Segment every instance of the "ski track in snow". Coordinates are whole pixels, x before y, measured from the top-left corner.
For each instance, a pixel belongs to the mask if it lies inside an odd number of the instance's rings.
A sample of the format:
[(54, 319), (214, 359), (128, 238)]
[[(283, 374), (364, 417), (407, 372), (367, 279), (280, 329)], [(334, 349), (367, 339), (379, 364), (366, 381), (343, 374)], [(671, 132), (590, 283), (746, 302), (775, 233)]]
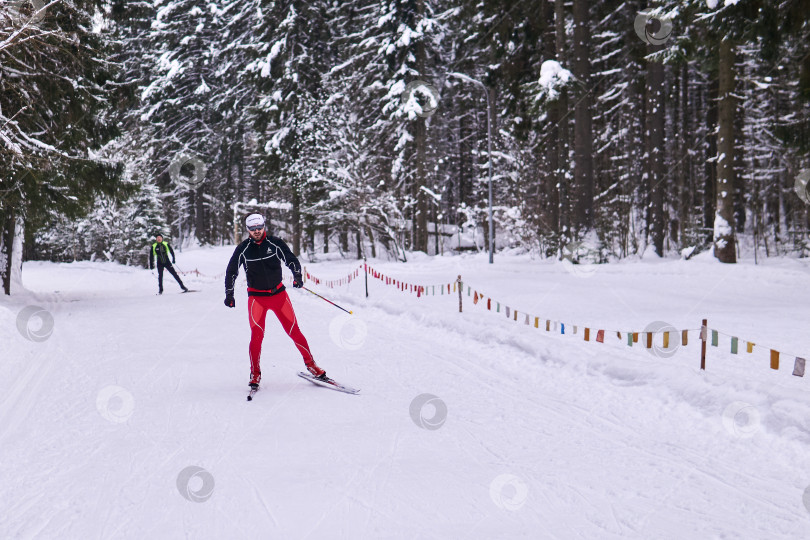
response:
[[(579, 336), (552, 335), (473, 305), (465, 293), (465, 314), (458, 314), (457, 296), (416, 298), (369, 279), (370, 299), (364, 299), (362, 279), (336, 289), (312, 288), (355, 312), (354, 320), (368, 331), (358, 349), (344, 348), (330, 337), (330, 326), (345, 316), (315, 296), (288, 289), (303, 331), (318, 361), (335, 380), (363, 389), (356, 397), (322, 388), (300, 379), (301, 357), (276, 321), (269, 317), (262, 358), (263, 383), (253, 402), (246, 402), (249, 334), (243, 276), (237, 281), (237, 309), (224, 308), (221, 280), (183, 278), (201, 293), (183, 296), (169, 275), (163, 296), (154, 296), (155, 278), (149, 272), (105, 263), (28, 263), (23, 275), (30, 292), (0, 302), (0, 336), (3, 346), (0, 410), (0, 538), (557, 538), (562, 539), (665, 538), (808, 538), (810, 517), (801, 500), (810, 479), (810, 438), (805, 381), (710, 348), (707, 372), (696, 369), (698, 344), (694, 340), (670, 359), (654, 358), (638, 345), (584, 343)], [(721, 306), (709, 316), (731, 330), (768, 333), (739, 306), (722, 304), (723, 297), (747, 283), (754, 294), (802, 303), (791, 283), (800, 269), (705, 268), (719, 276), (712, 282), (697, 278), (677, 305), (678, 286), (657, 286), (690, 281), (690, 269), (674, 261), (653, 267), (654, 281), (643, 277), (649, 265), (619, 265), (587, 280), (572, 281), (556, 267), (539, 266), (537, 281), (528, 270), (532, 263), (504, 259), (497, 272), (458, 256), (405, 265), (377, 262), (374, 266), (415, 283), (437, 283), (461, 271), (519, 309), (538, 307), (567, 318), (569, 313), (639, 330), (658, 317), (691, 320), (708, 305)], [(42, 344), (25, 340), (17, 331), (15, 316), (24, 305), (41, 305), (55, 317), (54, 334)], [(723, 428), (723, 407), (735, 401), (750, 403), (762, 417), (753, 436), (742, 439)], [(410, 418), (409, 405), (425, 392), (438, 396), (447, 406), (446, 422), (437, 430), (420, 429)], [(215, 480), (211, 498), (193, 503), (178, 492), (178, 474), (188, 466), (202, 467)], [(231, 250), (217, 248), (182, 253), (183, 267), (214, 275), (222, 271)], [(336, 279), (356, 267), (356, 261), (308, 265), (314, 274)], [(662, 303), (650, 292), (674, 298), (670, 315), (658, 315)], [(503, 474), (516, 483), (491, 496), (491, 487)], [(615, 311), (602, 313), (590, 303), (596, 297), (613, 303)], [(580, 299), (567, 297), (572, 283), (589, 288)], [(106, 403), (97, 403), (109, 387), (124, 388)], [(188, 484), (193, 493), (203, 485), (197, 477)], [(789, 350), (803, 350), (794, 339)]]

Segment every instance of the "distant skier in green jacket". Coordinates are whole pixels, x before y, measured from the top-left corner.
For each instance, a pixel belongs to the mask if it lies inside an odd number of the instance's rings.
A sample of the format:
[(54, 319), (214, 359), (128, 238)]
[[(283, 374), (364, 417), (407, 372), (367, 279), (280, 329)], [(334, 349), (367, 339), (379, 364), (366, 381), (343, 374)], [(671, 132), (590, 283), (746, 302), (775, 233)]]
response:
[[(183, 292), (189, 292), (171, 264), (176, 262), (174, 252), (168, 242), (164, 241), (161, 234), (156, 234), (156, 240), (151, 246), (149, 254), (149, 268), (152, 269), (156, 261), (158, 272), (159, 294), (163, 294), (163, 274), (164, 268), (174, 277), (180, 286)], [(171, 261), (168, 259), (171, 255)]]

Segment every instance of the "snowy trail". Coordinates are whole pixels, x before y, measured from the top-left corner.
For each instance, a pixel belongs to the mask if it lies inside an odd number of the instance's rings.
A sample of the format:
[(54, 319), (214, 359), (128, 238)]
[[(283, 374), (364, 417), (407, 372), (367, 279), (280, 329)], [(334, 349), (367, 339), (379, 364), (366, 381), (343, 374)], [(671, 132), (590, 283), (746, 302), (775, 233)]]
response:
[[(763, 378), (717, 359), (705, 374), (696, 370), (692, 348), (676, 361), (656, 360), (642, 352), (553, 337), (470, 308), (463, 318), (436, 298), (416, 299), (377, 287), (370, 301), (362, 298), (360, 282), (341, 289), (315, 289), (357, 311), (352, 319), (306, 292), (289, 290), (301, 325), (320, 364), (337, 380), (362, 389), (357, 397), (317, 387), (295, 376), (304, 364), (276, 321), (269, 321), (262, 362), (264, 384), (253, 402), (246, 403), (248, 370), (246, 296), (239, 294), (235, 310), (224, 308), (220, 280), (188, 279), (200, 293), (179, 295), (172, 280), (159, 298), (150, 272), (104, 264), (51, 265), (37, 262), (26, 268), (26, 284), (35, 293), (13, 305), (0, 305), (0, 337), (13, 354), (3, 353), (0, 408), (0, 538), (606, 538), (805, 538), (810, 536), (810, 517), (801, 500), (810, 478), (806, 385), (802, 379)], [(21, 338), (14, 320), (21, 306), (39, 304), (55, 317), (54, 334), (41, 344)], [(753, 436), (736, 436), (723, 425), (723, 408), (736, 400), (757, 403), (761, 422)], [(422, 394), (435, 394), (447, 408), (446, 421), (437, 430), (419, 428), (410, 416), (411, 403)], [(204, 469), (186, 484), (192, 493), (211, 488), (209, 499), (196, 503), (181, 496), (177, 478), (190, 465)], [(218, 274), (226, 249), (188, 253), (206, 274)], [(341, 265), (310, 266), (320, 274), (339, 277)], [(552, 299), (561, 286), (551, 280), (537, 295)], [(437, 409), (426, 404), (421, 417), (431, 419)], [(644, 312), (620, 289), (623, 301)], [(538, 299), (527, 296), (518, 299), (530, 305)]]

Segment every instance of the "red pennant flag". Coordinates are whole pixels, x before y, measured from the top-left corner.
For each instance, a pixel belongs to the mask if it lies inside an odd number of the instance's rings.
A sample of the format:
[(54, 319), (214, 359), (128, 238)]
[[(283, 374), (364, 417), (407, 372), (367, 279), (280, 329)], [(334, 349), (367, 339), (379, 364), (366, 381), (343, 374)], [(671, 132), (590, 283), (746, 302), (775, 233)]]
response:
[(604, 335), (605, 331), (603, 330), (598, 330), (596, 340), (597, 342), (604, 343)]
[(491, 298), (488, 298), (487, 301), (487, 309), (490, 310), (491, 310)]
[(478, 304), (477, 303), (479, 299), (477, 291), (475, 291), (474, 294), (473, 300), (474, 304)]

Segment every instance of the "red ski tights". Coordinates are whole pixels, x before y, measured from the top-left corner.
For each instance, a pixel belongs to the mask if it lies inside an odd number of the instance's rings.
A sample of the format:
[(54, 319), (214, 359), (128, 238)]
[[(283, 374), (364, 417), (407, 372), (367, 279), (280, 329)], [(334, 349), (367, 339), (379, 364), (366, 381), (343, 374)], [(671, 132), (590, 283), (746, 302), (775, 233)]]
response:
[(302, 354), (305, 364), (310, 365), (313, 361), (313, 357), (310, 351), (307, 341), (299, 328), (295, 314), (287, 292), (283, 291), (272, 296), (248, 296), (249, 317), (251, 332), (251, 338), (249, 348), (252, 374), (260, 374), (260, 359), (262, 343), (264, 336), (265, 320), (268, 311), (272, 311), (278, 319), (285, 331), (291, 338)]

